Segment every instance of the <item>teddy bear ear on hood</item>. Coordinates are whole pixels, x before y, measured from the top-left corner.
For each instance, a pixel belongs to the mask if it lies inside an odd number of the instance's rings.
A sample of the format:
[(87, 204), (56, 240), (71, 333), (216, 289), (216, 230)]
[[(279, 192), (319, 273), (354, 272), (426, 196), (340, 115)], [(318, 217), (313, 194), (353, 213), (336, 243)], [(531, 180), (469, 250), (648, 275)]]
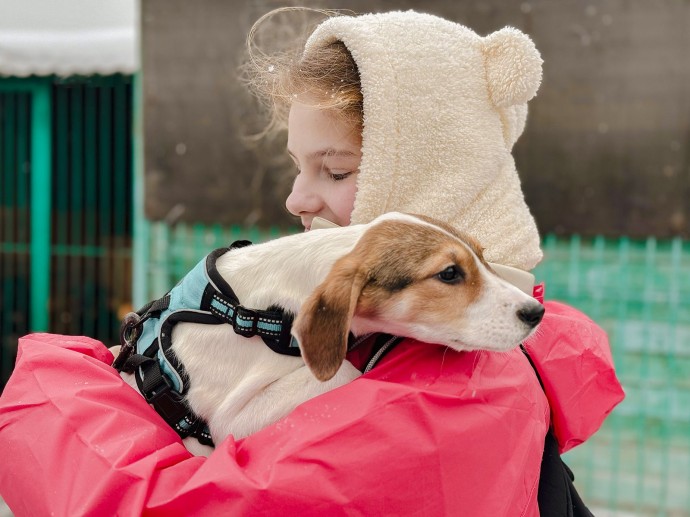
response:
[(542, 59), (532, 40), (522, 32), (512, 27), (506, 27), (485, 37), (483, 41), (483, 49), (485, 56), (488, 85), (492, 101), (499, 108), (506, 108), (513, 105), (524, 104), (534, 97), (539, 87), (542, 76)]

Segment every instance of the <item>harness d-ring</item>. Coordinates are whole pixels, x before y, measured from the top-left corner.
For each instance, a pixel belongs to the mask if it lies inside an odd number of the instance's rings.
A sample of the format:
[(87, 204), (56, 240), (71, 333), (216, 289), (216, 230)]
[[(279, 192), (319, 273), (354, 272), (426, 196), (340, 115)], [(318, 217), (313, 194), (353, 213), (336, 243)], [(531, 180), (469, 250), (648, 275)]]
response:
[(142, 329), (142, 321), (140, 316), (134, 312), (126, 314), (121, 325), (120, 334), (120, 352), (113, 362), (111, 366), (120, 372), (128, 358), (134, 353), (137, 340), (141, 333)]

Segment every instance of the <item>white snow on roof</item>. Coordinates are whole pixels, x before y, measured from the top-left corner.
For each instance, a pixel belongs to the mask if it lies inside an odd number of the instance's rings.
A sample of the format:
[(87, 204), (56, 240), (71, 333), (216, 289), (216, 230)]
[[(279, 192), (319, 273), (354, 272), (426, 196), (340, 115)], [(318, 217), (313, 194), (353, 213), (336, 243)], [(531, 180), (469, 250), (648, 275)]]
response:
[(138, 0), (0, 0), (0, 75), (13, 76), (44, 75), (81, 75), (123, 73), (133, 73), (139, 69), (139, 41)]

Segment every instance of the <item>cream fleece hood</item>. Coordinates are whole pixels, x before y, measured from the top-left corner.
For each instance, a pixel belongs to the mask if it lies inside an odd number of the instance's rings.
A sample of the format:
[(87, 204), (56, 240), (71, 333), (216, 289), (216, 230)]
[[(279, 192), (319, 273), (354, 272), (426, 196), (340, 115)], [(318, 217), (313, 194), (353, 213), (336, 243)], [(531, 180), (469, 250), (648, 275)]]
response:
[(330, 18), (318, 26), (307, 42), (304, 53), (337, 40), (346, 45), (358, 66), (364, 99), (364, 122), (361, 163), (352, 223), (365, 223), (383, 213), (395, 210), (428, 215), (445, 221), (478, 239), (484, 247), (486, 260), (529, 271), (538, 263), (542, 256), (537, 228), (524, 199), (511, 150), (525, 126), (528, 101), (535, 95), (541, 80), (541, 57), (529, 38), (517, 29), (505, 28), (483, 38), (462, 25), (435, 16), (409, 11)]

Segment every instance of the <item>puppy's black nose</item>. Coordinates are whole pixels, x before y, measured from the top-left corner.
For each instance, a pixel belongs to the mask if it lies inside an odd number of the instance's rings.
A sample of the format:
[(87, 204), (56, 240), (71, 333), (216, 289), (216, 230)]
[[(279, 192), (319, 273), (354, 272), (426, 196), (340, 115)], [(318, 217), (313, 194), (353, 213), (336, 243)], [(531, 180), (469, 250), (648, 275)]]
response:
[(542, 319), (545, 312), (544, 306), (538, 303), (526, 305), (517, 311), (517, 316), (520, 320), (526, 324), (531, 327), (535, 327), (539, 324)]

